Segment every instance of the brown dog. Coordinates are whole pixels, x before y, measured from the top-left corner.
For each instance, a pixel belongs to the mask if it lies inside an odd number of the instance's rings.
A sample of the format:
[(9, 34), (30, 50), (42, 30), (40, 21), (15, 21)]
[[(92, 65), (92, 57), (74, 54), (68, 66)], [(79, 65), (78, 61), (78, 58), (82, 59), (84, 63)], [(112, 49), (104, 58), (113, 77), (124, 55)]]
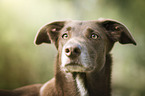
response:
[[(19, 88), (12, 91), (11, 94), (13, 93), (14, 96), (111, 96), (111, 89), (110, 85), (111, 79), (111, 70), (112, 60), (109, 52), (110, 52), (115, 42), (118, 41), (122, 44), (126, 44), (131, 43), (135, 45), (137, 44), (126, 27), (122, 24), (120, 22), (109, 19), (100, 19), (96, 21), (56, 21), (48, 24), (42, 27), (37, 34), (35, 43), (38, 45), (42, 43), (49, 43), (53, 42), (55, 45), (58, 51), (55, 68), (55, 76), (54, 78), (43, 85), (34, 85), (30, 86), (27, 88)], [(18, 92), (23, 94), (17, 95)], [(28, 88), (32, 90), (32, 91), (28, 90)]]
[(46, 43), (50, 43), (53, 42), (58, 50), (58, 52), (55, 69), (55, 76), (52, 80), (47, 82), (46, 84), (41, 87), (40, 94), (42, 96), (111, 96), (110, 80), (111, 70), (111, 57), (109, 53), (113, 46), (116, 41), (118, 41), (122, 44), (126, 44), (131, 43), (135, 45), (136, 45), (135, 41), (125, 26), (119, 22), (113, 20), (107, 19), (101, 19), (97, 21), (56, 21), (48, 24), (42, 27), (38, 33), (37, 37), (36, 38), (36, 44)]

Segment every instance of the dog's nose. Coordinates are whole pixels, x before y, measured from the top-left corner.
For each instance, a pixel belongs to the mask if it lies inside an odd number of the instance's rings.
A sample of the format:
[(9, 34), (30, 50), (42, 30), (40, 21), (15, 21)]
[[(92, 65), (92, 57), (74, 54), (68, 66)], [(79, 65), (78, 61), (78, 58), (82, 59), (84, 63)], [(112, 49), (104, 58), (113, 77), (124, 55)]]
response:
[(71, 45), (65, 48), (65, 55), (71, 58), (75, 58), (79, 56), (81, 53), (81, 47), (79, 45), (75, 46), (77, 45), (73, 46), (75, 45)]

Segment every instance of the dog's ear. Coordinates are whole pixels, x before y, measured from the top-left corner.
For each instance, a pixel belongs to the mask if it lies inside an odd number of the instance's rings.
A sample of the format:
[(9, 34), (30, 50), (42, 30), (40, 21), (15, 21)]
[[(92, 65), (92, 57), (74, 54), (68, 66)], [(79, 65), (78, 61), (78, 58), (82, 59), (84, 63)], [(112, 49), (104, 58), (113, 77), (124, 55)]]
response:
[(51, 41), (56, 42), (58, 38), (59, 32), (63, 27), (65, 23), (65, 21), (56, 21), (49, 23), (45, 25), (41, 28), (40, 29), (37, 34), (35, 38), (35, 39), (34, 43), (38, 45), (42, 43), (49, 43), (53, 42)]
[(126, 44), (131, 43), (135, 45), (136, 45), (136, 43), (134, 39), (130, 33), (126, 26), (119, 22), (114, 20), (108, 19), (100, 19), (98, 20), (99, 24), (105, 28), (106, 33), (112, 41), (116, 42), (117, 41), (118, 41), (122, 44)]

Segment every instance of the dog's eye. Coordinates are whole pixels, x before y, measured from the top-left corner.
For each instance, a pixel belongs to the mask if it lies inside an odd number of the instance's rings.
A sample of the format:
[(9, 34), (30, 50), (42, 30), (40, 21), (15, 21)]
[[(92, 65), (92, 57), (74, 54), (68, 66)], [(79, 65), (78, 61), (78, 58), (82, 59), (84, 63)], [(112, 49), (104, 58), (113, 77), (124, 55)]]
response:
[(98, 35), (94, 33), (90, 35), (92, 36), (89, 38), (96, 39), (98, 38)]
[(66, 33), (65, 32), (62, 36), (63, 39), (67, 39), (68, 38), (68, 34)]

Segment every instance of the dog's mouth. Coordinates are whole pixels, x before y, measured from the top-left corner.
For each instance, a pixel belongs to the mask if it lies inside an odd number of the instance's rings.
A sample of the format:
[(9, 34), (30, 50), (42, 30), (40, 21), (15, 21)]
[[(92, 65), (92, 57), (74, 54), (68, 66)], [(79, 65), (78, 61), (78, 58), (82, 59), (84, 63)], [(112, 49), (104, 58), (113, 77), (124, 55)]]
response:
[(88, 68), (85, 67), (81, 64), (73, 62), (67, 64), (65, 64), (65, 68), (66, 70), (64, 71), (69, 72), (84, 72), (88, 71)]

